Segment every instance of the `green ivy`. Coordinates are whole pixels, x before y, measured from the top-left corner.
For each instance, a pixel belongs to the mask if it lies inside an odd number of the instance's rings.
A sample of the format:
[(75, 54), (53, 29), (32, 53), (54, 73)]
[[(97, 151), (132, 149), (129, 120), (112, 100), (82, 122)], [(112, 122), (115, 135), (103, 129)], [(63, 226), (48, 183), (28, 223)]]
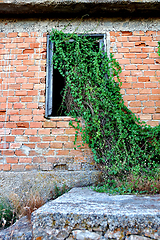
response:
[[(136, 176), (138, 174), (152, 176), (159, 174), (158, 172), (160, 161), (160, 126), (152, 127), (147, 125), (138, 118), (125, 106), (120, 90), (120, 80), (119, 75), (122, 69), (112, 55), (108, 58), (107, 53), (97, 47), (97, 38), (83, 35), (79, 36), (76, 34), (66, 34), (61, 31), (53, 29), (50, 35), (50, 39), (54, 42), (53, 64), (54, 68), (59, 70), (60, 74), (65, 78), (65, 87), (63, 93), (63, 100), (62, 105), (66, 110), (67, 115), (74, 117), (77, 123), (76, 128), (76, 138), (79, 131), (81, 131), (83, 142), (88, 144), (92, 151), (96, 162), (100, 163), (104, 166), (107, 179), (111, 179), (117, 177), (123, 180), (128, 174), (132, 173)], [(83, 129), (80, 123), (79, 117), (83, 118), (85, 125)]]

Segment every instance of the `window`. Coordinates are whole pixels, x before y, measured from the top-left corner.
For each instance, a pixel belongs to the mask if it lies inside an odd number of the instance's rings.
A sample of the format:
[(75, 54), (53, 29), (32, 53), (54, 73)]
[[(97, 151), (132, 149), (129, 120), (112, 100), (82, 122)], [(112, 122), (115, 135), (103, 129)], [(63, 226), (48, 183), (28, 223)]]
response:
[[(62, 102), (62, 98), (61, 93), (64, 87), (64, 80), (63, 78), (58, 71), (58, 70), (53, 68), (52, 60), (53, 56), (54, 48), (54, 44), (55, 43), (51, 42), (50, 37), (51, 36), (47, 35), (47, 57), (46, 76), (46, 98), (45, 117), (47, 118), (57, 116), (63, 116), (65, 115), (63, 111), (62, 110), (59, 114), (59, 109), (60, 107)], [(103, 48), (105, 52), (106, 50), (106, 35), (104, 34), (92, 34), (86, 36), (97, 38), (97, 43), (99, 48)], [(72, 39), (69, 40), (72, 41)]]

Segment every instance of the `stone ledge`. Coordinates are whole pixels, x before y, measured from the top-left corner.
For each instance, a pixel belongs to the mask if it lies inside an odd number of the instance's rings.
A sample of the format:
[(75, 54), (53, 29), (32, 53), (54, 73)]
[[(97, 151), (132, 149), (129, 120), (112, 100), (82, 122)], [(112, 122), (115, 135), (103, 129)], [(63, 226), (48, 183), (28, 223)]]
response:
[(142, 17), (144, 15), (148, 15), (149, 17), (153, 16), (158, 15), (160, 8), (160, 0), (49, 0), (16, 0), (18, 1), (12, 0), (0, 0), (0, 12), (1, 16), (8, 14), (9, 16), (13, 15), (30, 16), (39, 16), (43, 17), (45, 15), (55, 17), (81, 17), (87, 13), (90, 17), (100, 16), (99, 17), (103, 16), (107, 17), (110, 16), (114, 16), (111, 14), (122, 16), (128, 15), (129, 16), (134, 15), (138, 15)]
[(39, 193), (40, 195), (44, 197), (44, 199), (49, 198), (50, 194), (50, 193), (54, 191), (55, 183), (57, 187), (61, 187), (64, 185), (70, 188), (78, 186), (85, 186), (92, 185), (99, 181), (100, 177), (100, 172), (96, 170), (87, 171), (83, 170), (85, 171), (44, 171), (14, 172), (0, 172), (0, 197), (3, 196), (8, 196), (11, 194), (17, 194), (21, 197), (22, 196), (27, 192)]
[(110, 196), (104, 193), (97, 193), (87, 188), (75, 188), (53, 201), (49, 202), (34, 212), (32, 216), (33, 234), (33, 240), (39, 239), (70, 240), (74, 239), (81, 240), (87, 239), (102, 240), (113, 239), (120, 240), (139, 240), (160, 239), (160, 195), (154, 196), (117, 195), (113, 196)]

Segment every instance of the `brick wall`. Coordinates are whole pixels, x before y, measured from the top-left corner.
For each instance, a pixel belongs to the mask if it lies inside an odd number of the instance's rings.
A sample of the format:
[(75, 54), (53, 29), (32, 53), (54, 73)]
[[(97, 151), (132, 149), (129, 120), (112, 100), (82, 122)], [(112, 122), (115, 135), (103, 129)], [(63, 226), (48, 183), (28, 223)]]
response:
[(111, 50), (114, 54), (115, 57), (119, 62), (122, 68), (122, 72), (120, 76), (122, 83), (122, 90), (123, 98), (127, 107), (131, 109), (136, 115), (149, 124), (153, 126), (158, 125), (160, 121), (160, 58), (157, 53), (158, 40), (160, 42), (160, 31), (132, 31), (134, 32), (126, 31), (120, 32), (110, 32)]
[[(34, 32), (29, 31), (25, 32), (15, 32), (11, 31), (7, 33), (1, 32), (0, 35), (0, 154), (0, 170), (8, 171), (45, 170), (59, 169), (72, 170), (80, 170), (87, 167), (94, 168), (94, 163), (91, 156), (91, 151), (85, 146), (74, 151), (74, 129), (69, 126), (69, 117), (52, 118), (48, 120), (44, 118), (45, 102), (45, 78), (46, 74), (45, 70), (46, 60), (46, 34), (40, 31)], [(110, 31), (110, 51), (114, 53), (115, 57), (119, 62), (123, 70), (121, 74), (122, 86), (122, 93), (126, 105), (143, 120), (146, 120), (148, 124), (154, 126), (159, 124), (160, 120), (160, 59), (157, 53), (157, 44), (160, 39), (160, 31), (127, 31), (117, 32)], [(79, 135), (78, 144), (82, 141)]]

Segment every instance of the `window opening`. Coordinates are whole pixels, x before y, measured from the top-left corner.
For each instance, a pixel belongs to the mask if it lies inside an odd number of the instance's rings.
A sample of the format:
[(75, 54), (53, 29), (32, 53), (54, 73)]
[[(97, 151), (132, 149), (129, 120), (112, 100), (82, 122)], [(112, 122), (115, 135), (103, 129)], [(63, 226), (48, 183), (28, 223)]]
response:
[[(63, 77), (59, 72), (58, 69), (54, 69), (53, 66), (52, 61), (54, 49), (54, 44), (50, 39), (50, 35), (47, 35), (47, 57), (46, 76), (46, 100), (45, 113), (45, 117), (48, 118), (58, 116), (65, 116), (65, 110), (61, 109), (62, 97), (62, 92), (65, 85), (65, 81)], [(104, 34), (94, 34), (88, 35), (83, 35), (85, 36), (97, 38), (97, 49), (101, 47), (105, 53), (106, 51), (106, 35)], [(71, 38), (69, 41), (73, 41)]]

